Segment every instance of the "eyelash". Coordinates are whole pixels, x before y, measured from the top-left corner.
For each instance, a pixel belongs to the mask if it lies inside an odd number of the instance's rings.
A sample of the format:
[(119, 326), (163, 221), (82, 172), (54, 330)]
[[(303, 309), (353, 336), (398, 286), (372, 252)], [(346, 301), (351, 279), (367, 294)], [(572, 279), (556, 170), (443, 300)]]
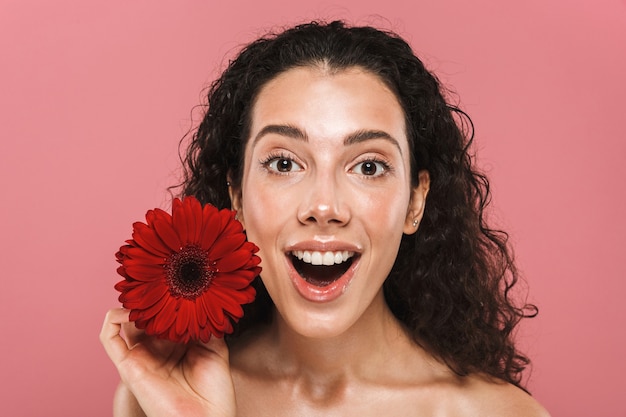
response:
[[(277, 169), (270, 168), (271, 164), (279, 160), (286, 160), (302, 168), (300, 163), (296, 162), (293, 158), (282, 152), (268, 154), (266, 158), (259, 161), (262, 167), (275, 174), (282, 175), (288, 175), (295, 171), (282, 172)], [(362, 164), (371, 163), (382, 166), (382, 173), (373, 175), (357, 174), (368, 179), (375, 179), (379, 177), (387, 175), (393, 172), (393, 168), (389, 163), (389, 162), (380, 158), (372, 157), (367, 157), (353, 165), (350, 171), (354, 171), (354, 168)]]
[(356, 163), (351, 170), (352, 171), (358, 166), (367, 163), (372, 163), (377, 165), (381, 165), (383, 170), (380, 174), (371, 175), (357, 174), (368, 179), (375, 179), (380, 177), (385, 176), (393, 172), (393, 169), (389, 162), (380, 158), (372, 157), (367, 157), (362, 160)]
[(282, 152), (277, 153), (272, 153), (268, 155), (265, 159), (259, 161), (262, 166), (269, 171), (275, 174), (282, 175), (288, 175), (293, 171), (286, 172), (282, 172), (277, 169), (270, 168), (270, 165), (274, 162), (280, 160), (284, 160), (289, 161), (294, 164), (301, 166), (301, 164), (295, 161), (293, 158)]

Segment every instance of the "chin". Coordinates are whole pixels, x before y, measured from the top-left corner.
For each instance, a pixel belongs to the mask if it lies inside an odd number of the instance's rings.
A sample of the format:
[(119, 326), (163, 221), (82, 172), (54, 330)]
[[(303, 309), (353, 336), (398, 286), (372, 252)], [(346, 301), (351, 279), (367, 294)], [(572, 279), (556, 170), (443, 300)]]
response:
[[(301, 312), (298, 314), (291, 314), (287, 324), (293, 331), (304, 337), (314, 339), (331, 339), (342, 335), (353, 325), (356, 320), (347, 320), (347, 315), (337, 311), (336, 313), (328, 312), (321, 313), (309, 312)], [(294, 320), (295, 316), (299, 319)]]

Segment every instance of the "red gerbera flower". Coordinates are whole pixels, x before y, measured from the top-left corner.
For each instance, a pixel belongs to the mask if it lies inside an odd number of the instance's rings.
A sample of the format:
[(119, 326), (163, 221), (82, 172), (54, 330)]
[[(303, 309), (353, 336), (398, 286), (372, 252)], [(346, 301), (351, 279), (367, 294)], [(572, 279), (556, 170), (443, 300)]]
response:
[(160, 209), (149, 210), (146, 215), (147, 224), (140, 222), (133, 223), (133, 237), (116, 254), (117, 261), (122, 264), (117, 271), (125, 279), (114, 286), (121, 294), (118, 300), (131, 311), (130, 320), (135, 322), (136, 328), (145, 329), (147, 334), (183, 343), (193, 340), (208, 341), (213, 333), (217, 338), (233, 331), (233, 322), (237, 322), (244, 314), (241, 305), (253, 302), (256, 290), (249, 284), (261, 271), (257, 245), (247, 241), (241, 223), (236, 220), (233, 211), (225, 209), (221, 210), (208, 204), (203, 207), (194, 197), (187, 197), (182, 201), (178, 199), (173, 200), (172, 215)]

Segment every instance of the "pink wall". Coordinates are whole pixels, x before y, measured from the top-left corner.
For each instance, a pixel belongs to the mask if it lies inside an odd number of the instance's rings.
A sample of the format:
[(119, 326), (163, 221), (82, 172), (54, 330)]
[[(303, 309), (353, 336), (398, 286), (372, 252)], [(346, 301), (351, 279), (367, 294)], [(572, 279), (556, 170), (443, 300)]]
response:
[(245, 1), (160, 1), (0, 0), (0, 223), (1, 286), (0, 291), (0, 414), (8, 416), (108, 417), (116, 374), (96, 339), (105, 310), (116, 305), (114, 253), (146, 209), (164, 204), (177, 164), (177, 142), (190, 125), (190, 109), (200, 101), (200, 90), (215, 77), (224, 56), (268, 27), (318, 17), (339, 17), (362, 23), (372, 22), (390, 27), (405, 35), (429, 64), (456, 92), (476, 123), (481, 163), (493, 177), (497, 221), (511, 232), (519, 260), (531, 289), (530, 299), (542, 308), (539, 318), (526, 324), (519, 338), (535, 361), (529, 387), (554, 416), (626, 416), (622, 376), (626, 373), (624, 320), (626, 316), (624, 259), (626, 152), (624, 129), (626, 86), (626, 0), (437, 1), (369, 0), (298, 2), (287, 0)]

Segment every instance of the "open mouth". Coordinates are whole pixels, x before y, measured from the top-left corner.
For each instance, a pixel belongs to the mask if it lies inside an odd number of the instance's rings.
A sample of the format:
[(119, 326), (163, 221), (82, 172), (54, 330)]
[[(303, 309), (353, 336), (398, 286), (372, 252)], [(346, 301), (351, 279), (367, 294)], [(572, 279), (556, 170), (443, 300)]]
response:
[(325, 287), (336, 281), (345, 274), (353, 263), (355, 258), (355, 253), (348, 251), (329, 251), (325, 252), (313, 251), (292, 251), (290, 254), (291, 260), (296, 271), (308, 283), (317, 287)]

